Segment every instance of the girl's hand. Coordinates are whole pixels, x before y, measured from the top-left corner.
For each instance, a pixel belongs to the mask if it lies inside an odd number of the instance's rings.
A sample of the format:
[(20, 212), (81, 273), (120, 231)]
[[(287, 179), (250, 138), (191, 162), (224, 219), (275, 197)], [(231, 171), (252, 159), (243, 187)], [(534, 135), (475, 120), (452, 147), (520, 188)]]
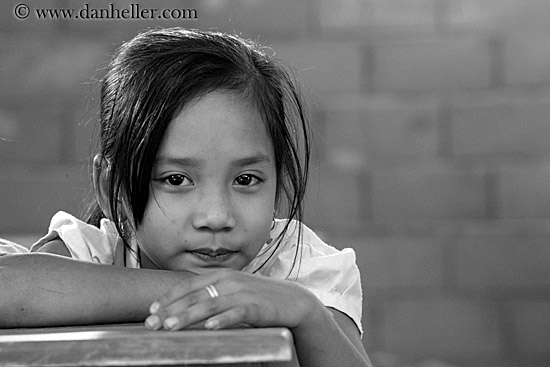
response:
[(316, 310), (324, 310), (325, 308), (315, 295), (303, 287), (293, 282), (274, 279), (262, 276), (249, 274), (227, 269), (222, 269), (211, 273), (195, 276), (183, 281), (175, 286), (163, 296), (151, 305), (150, 309), (151, 315), (146, 319), (145, 324), (149, 329), (157, 330), (163, 328), (169, 330), (178, 330), (203, 322), (206, 329), (218, 329), (243, 324), (258, 327), (281, 326), (295, 328), (315, 320)]

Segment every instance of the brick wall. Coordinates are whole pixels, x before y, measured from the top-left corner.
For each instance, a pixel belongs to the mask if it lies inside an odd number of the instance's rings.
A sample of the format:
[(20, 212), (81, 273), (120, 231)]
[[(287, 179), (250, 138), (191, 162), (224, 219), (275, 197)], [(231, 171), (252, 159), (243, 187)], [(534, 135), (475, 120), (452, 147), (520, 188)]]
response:
[[(145, 8), (196, 8), (199, 19), (151, 21), (39, 20), (32, 16), (22, 22), (13, 16), (14, 0), (0, 4), (0, 113), (0, 234), (28, 242), (46, 229), (50, 215), (60, 209), (78, 213), (88, 189), (88, 164), (97, 111), (97, 82), (108, 53), (139, 30), (157, 26), (183, 26), (234, 31), (273, 47), (279, 57), (292, 61), (308, 89), (316, 145), (305, 221), (337, 247), (355, 247), (363, 276), (365, 344), (378, 365), (432, 365), (434, 359), (458, 366), (547, 366), (550, 362), (550, 157), (550, 2), (539, 0), (294, 0), (182, 1), (139, 2)], [(82, 8), (83, 1), (41, 0), (40, 7)], [(95, 1), (93, 7), (109, 7), (110, 1)], [(131, 1), (116, 1), (118, 7), (130, 6)]]

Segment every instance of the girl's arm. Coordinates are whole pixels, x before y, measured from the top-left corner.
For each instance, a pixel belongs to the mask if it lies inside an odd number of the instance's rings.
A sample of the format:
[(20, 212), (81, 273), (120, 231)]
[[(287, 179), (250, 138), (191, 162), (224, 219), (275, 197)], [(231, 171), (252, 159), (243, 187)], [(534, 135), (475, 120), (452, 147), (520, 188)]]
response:
[(0, 328), (76, 325), (143, 321), (148, 314), (147, 310), (152, 301), (183, 279), (189, 277), (191, 273), (136, 269), (131, 269), (109, 265), (102, 265), (74, 260), (61, 256), (49, 254), (33, 253), (34, 254), (7, 255), (0, 258)]
[[(352, 320), (342, 313), (325, 307), (315, 295), (297, 283), (224, 269), (191, 278), (179, 283), (151, 306), (151, 314), (146, 321), (146, 326), (152, 329), (161, 329), (177, 330), (205, 321), (205, 328), (216, 329), (244, 323), (255, 327), (286, 326), (292, 330), (298, 359), (301, 367), (316, 366), (363, 367), (372, 366), (362, 345), (359, 332)], [(205, 287), (213, 285), (219, 295), (213, 298)]]
[(295, 343), (300, 362), (300, 366), (364, 366), (372, 367), (372, 365), (362, 343), (358, 329), (352, 320), (346, 315), (335, 309), (327, 308), (324, 316), (315, 317), (312, 313), (312, 322), (301, 327), (293, 329), (293, 335), (295, 339)]

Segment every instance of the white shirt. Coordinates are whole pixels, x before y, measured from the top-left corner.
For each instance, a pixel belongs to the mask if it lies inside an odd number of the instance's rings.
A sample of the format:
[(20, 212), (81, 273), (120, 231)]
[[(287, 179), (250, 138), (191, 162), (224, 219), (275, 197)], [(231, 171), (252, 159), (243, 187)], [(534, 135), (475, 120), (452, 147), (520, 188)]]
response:
[[(359, 270), (356, 264), (355, 252), (348, 248), (339, 250), (325, 243), (307, 226), (301, 225), (302, 234), (301, 248), (297, 251), (299, 222), (293, 220), (282, 239), (277, 238), (289, 220), (276, 219), (270, 234), (271, 241), (265, 244), (256, 256), (242, 271), (250, 273), (255, 272), (264, 276), (297, 282), (316, 295), (325, 306), (334, 308), (348, 315), (356, 324), (362, 334), (361, 318), (362, 308), (362, 293)], [(31, 251), (35, 251), (51, 240), (59, 238), (65, 243), (73, 258), (85, 261), (136, 268), (140, 267), (139, 261), (131, 251), (125, 251), (124, 244), (117, 232), (114, 223), (107, 219), (102, 219), (99, 228), (81, 221), (66, 212), (57, 212), (51, 220), (48, 234), (32, 246)], [(136, 244), (132, 243), (133, 250), (137, 250)]]
[(30, 251), (25, 247), (10, 241), (3, 239), (0, 238), (0, 256), (2, 256), (10, 254), (18, 254), (27, 253)]

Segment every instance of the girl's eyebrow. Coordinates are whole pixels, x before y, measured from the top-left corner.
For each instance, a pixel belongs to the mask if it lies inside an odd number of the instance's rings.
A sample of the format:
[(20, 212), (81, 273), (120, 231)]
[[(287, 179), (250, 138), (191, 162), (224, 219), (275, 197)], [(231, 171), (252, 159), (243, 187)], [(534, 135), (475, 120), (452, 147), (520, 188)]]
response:
[(155, 159), (154, 166), (161, 165), (175, 165), (189, 167), (195, 167), (200, 166), (200, 162), (198, 159), (182, 157), (181, 158), (177, 157), (165, 156), (160, 156)]
[(271, 158), (267, 155), (259, 152), (251, 156), (242, 158), (235, 160), (232, 164), (233, 166), (238, 167), (247, 166), (257, 164), (268, 164), (271, 162)]
[[(155, 159), (154, 165), (175, 165), (187, 167), (198, 167), (202, 165), (202, 160), (196, 158), (184, 157), (160, 156)], [(271, 163), (271, 159), (266, 153), (259, 152), (250, 156), (239, 158), (231, 162), (231, 166), (236, 167), (240, 167), (252, 165), (257, 164), (261, 164), (265, 165)]]

